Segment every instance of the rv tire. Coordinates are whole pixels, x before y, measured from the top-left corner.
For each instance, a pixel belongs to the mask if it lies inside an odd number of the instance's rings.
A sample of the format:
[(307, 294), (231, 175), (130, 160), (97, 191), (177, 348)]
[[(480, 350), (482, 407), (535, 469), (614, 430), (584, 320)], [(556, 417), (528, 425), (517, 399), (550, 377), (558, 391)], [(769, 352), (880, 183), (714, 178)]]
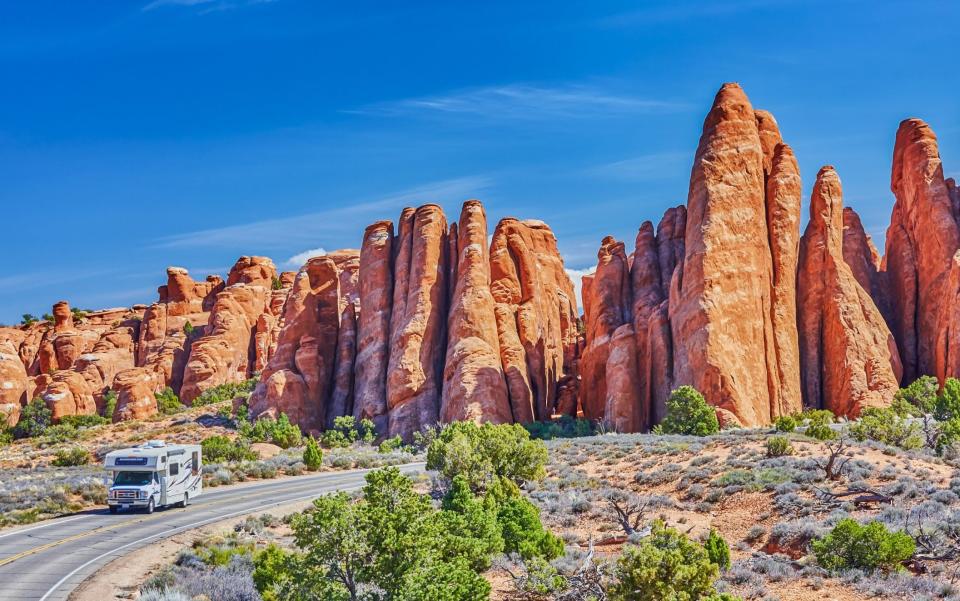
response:
[(148, 502), (147, 507), (146, 505), (145, 511), (147, 514), (151, 514), (154, 512), (155, 508), (154, 500), (151, 498)]

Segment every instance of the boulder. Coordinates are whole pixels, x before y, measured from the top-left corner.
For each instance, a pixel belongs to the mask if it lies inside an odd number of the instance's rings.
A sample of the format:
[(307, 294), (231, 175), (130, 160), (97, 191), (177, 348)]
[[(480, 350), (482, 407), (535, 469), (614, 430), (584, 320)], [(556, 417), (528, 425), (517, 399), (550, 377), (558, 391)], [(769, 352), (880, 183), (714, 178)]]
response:
[(854, 418), (865, 408), (888, 406), (898, 388), (901, 369), (896, 343), (882, 316), (867, 292), (860, 286), (843, 257), (842, 187), (836, 171), (830, 166), (820, 169), (811, 199), (810, 219), (800, 244), (798, 295), (798, 316), (804, 398), (807, 406), (829, 409), (838, 415)]
[(236, 262), (229, 272), (226, 287), (230, 287), (239, 283), (246, 284), (250, 286), (259, 286), (268, 290), (272, 289), (277, 272), (272, 260), (266, 257), (250, 256), (242, 256)]
[(7, 426), (15, 426), (19, 418), (21, 408), (30, 400), (27, 393), (30, 387), (29, 379), (24, 365), (21, 361), (13, 342), (6, 340), (0, 343), (0, 420), (4, 420)]
[(49, 382), (40, 394), (40, 396), (51, 411), (53, 423), (59, 422), (63, 416), (78, 415), (95, 415), (97, 408), (93, 393), (83, 376), (73, 370), (59, 370), (51, 374)]
[(112, 387), (117, 395), (117, 404), (112, 418), (114, 422), (130, 420), (136, 420), (148, 418), (158, 413), (155, 391), (162, 387), (163, 382), (161, 374), (144, 367), (135, 367), (121, 371), (115, 376)]

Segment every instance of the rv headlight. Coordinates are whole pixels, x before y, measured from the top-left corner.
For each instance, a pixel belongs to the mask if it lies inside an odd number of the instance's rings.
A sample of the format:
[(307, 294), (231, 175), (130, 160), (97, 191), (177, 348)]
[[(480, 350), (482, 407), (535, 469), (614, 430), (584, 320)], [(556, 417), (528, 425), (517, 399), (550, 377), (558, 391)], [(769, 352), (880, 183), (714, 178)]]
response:
[(144, 490), (140, 490), (138, 494), (139, 498), (142, 499), (146, 499), (148, 495), (148, 492)]

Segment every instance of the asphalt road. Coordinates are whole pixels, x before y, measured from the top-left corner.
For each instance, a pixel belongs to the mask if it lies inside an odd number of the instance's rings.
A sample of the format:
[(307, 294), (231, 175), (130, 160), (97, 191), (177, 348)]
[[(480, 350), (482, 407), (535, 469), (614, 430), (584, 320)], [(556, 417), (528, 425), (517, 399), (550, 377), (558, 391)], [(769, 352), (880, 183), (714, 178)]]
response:
[[(366, 470), (318, 474), (232, 487), (206, 488), (202, 496), (192, 501), (190, 507), (159, 509), (153, 514), (122, 512), (113, 516), (104, 508), (8, 531), (0, 531), (0, 599), (7, 601), (46, 601), (65, 600), (73, 590), (90, 575), (111, 561), (164, 538), (224, 519), (262, 511), (273, 506), (311, 499), (333, 491), (358, 489), (363, 486)], [(400, 466), (405, 473), (421, 472), (424, 468), (422, 463)]]

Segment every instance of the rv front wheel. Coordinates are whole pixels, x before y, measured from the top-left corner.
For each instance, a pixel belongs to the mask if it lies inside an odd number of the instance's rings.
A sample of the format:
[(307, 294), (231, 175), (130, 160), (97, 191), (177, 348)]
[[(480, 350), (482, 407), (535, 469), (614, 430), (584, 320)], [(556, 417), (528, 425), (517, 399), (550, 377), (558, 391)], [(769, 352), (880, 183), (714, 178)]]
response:
[(152, 514), (154, 511), (155, 507), (154, 500), (151, 498), (148, 502), (148, 503), (145, 510), (147, 514)]

